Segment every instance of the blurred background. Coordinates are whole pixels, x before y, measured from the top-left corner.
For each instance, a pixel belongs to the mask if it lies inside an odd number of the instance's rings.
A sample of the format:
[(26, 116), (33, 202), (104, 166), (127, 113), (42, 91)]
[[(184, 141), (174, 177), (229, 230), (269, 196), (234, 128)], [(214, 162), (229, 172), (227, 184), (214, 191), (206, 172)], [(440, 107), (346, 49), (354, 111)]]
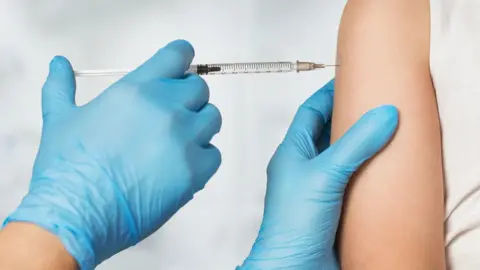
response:
[[(195, 63), (301, 60), (334, 63), (338, 25), (345, 0), (245, 0), (241, 1), (191, 0), (168, 1), (164, 0), (82, 0), (0, 0), (0, 219), (5, 218), (18, 204), (27, 190), (32, 166), (40, 138), (41, 124), (40, 98), (42, 85), (48, 72), (48, 65), (52, 57), (59, 54), (68, 57), (76, 69), (133, 68), (146, 60), (159, 48), (174, 39), (182, 38), (190, 41), (196, 49)], [(190, 269), (233, 269), (246, 257), (255, 238), (261, 221), (266, 180), (265, 170), (270, 158), (283, 136), (298, 106), (310, 95), (334, 76), (334, 69), (298, 74), (245, 75), (205, 77), (211, 89), (211, 102), (218, 106), (223, 116), (223, 130), (213, 141), (223, 153), (223, 163), (219, 171), (200, 194), (159, 231), (144, 242), (116, 256), (100, 266), (100, 270), (149, 269), (185, 270)], [(77, 102), (83, 105), (113, 82), (116, 78), (77, 78)]]

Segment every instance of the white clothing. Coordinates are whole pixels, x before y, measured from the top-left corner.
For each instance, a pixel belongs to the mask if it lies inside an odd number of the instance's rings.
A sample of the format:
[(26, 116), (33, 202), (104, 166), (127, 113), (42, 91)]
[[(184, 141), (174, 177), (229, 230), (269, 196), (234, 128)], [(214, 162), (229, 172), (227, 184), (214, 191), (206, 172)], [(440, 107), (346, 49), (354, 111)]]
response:
[(436, 91), (442, 127), (443, 139), (444, 162), (446, 185), (446, 240), (449, 269), (460, 270), (480, 269), (480, 63), (480, 0), (431, 0), (431, 71)]

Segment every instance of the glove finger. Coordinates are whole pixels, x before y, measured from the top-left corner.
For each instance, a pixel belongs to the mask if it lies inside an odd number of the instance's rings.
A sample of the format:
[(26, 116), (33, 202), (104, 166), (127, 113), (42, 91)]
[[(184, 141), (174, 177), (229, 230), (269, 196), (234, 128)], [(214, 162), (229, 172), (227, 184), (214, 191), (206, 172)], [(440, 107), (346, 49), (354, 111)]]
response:
[(217, 171), (220, 166), (221, 162), (221, 154), (219, 150), (214, 146), (210, 144), (207, 148), (203, 148), (196, 145), (193, 145), (187, 149), (188, 156), (191, 160), (190, 159), (191, 168), (194, 173), (193, 186), (195, 192), (203, 189), (209, 180)]
[(148, 60), (136, 69), (125, 76), (122, 80), (130, 82), (144, 83), (154, 79), (162, 78), (179, 79), (184, 77), (194, 57), (194, 50), (191, 44), (184, 40), (177, 40), (168, 44), (160, 50)]
[(331, 136), (331, 128), (332, 122), (330, 119), (324, 127), (322, 132), (319, 137), (316, 141), (316, 146), (318, 150), (319, 153), (321, 153), (326, 150), (330, 146)]
[(60, 114), (66, 110), (75, 107), (75, 97), (76, 85), (75, 76), (70, 62), (64, 57), (60, 56), (56, 56), (50, 63), (49, 74), (45, 83), (42, 89), (42, 111), (44, 120), (46, 120), (54, 115)]
[(202, 109), (209, 101), (209, 89), (207, 84), (203, 78), (195, 74), (189, 74), (186, 78), (181, 80), (175, 79), (158, 79), (147, 83), (148, 86), (143, 89), (143, 93), (163, 102), (166, 101), (180, 103), (180, 105), (191, 111), (196, 112)]
[(197, 120), (196, 120), (194, 129), (195, 129), (194, 133), (197, 134), (196, 139), (200, 146), (204, 147), (208, 147), (214, 135), (220, 132), (221, 127), (222, 123), (222, 119), (221, 114), (218, 108), (212, 104), (208, 104), (203, 108), (201, 109), (197, 116)]
[(319, 138), (322, 132), (324, 127), (331, 118), (331, 114), (333, 109), (333, 92), (334, 80), (331, 81), (315, 93), (301, 105), (297, 112), (284, 140), (283, 145), (287, 146), (292, 143), (293, 148), (303, 156), (309, 159), (314, 158), (317, 154), (316, 142)]
[(319, 156), (318, 159), (342, 170), (346, 170), (351, 175), (364, 162), (381, 150), (390, 140), (397, 129), (398, 121), (398, 110), (393, 106), (389, 105), (385, 105), (369, 111), (358, 121), (336, 142)]
[(189, 74), (184, 81), (185, 86), (177, 90), (178, 99), (182, 102), (186, 108), (192, 111), (198, 111), (202, 109), (209, 101), (210, 93), (208, 85), (204, 79), (199, 76), (195, 74)]

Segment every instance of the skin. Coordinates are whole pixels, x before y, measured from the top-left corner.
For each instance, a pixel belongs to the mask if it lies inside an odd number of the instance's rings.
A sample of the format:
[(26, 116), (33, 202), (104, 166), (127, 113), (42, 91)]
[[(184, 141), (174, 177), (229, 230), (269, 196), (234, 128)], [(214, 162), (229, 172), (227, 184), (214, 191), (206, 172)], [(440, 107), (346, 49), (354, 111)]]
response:
[(0, 231), (0, 269), (19, 270), (29, 270), (33, 269), (40, 270), (77, 270), (78, 268), (76, 261), (66, 250), (58, 238), (47, 231), (35, 225), (27, 223), (10, 223), (5, 228)]
[(345, 9), (339, 34), (337, 63), (341, 65), (337, 70), (336, 88), (332, 130), (332, 142), (336, 141), (366, 110), (381, 104), (394, 104), (399, 110), (400, 123), (395, 137), (386, 149), (354, 176), (348, 189), (338, 240), (342, 269), (351, 270), (372, 269), (405, 270), (436, 270), (445, 269), (444, 232), (443, 224), (444, 214), (444, 194), (440, 126), (434, 90), (429, 72), (429, 0), (350, 0)]

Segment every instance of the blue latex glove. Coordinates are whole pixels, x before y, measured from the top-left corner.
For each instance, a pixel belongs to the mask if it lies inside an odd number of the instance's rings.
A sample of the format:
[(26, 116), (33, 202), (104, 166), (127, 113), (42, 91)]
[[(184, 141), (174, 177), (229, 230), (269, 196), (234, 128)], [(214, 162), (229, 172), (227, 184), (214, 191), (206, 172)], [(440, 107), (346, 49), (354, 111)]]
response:
[(300, 108), (283, 142), (278, 148), (269, 164), (264, 216), (259, 234), (249, 256), (240, 269), (246, 270), (259, 269), (299, 269), (303, 270), (318, 269), (339, 269), (334, 252), (335, 237), (341, 213), (344, 192), (349, 179), (362, 163), (378, 152), (390, 139), (397, 127), (398, 117), (396, 108), (392, 106), (383, 106), (366, 113), (342, 138), (330, 146), (330, 121), (333, 104), (333, 80), (307, 100)]
[(95, 99), (83, 106), (75, 106), (75, 78), (70, 64), (65, 58), (57, 57), (51, 62), (49, 75), (43, 89), (42, 106), (44, 122), (40, 147), (35, 163), (29, 191), (21, 204), (6, 222), (22, 221), (34, 223), (46, 229), (59, 237), (68, 251), (75, 257), (82, 269), (92, 269), (98, 264), (120, 251), (134, 245), (154, 232), (193, 197), (194, 193), (202, 189), (219, 167), (221, 160), (220, 152), (209, 142), (221, 127), (221, 117), (217, 108), (208, 103), (210, 92), (205, 81), (197, 75), (184, 75), (195, 55), (190, 43), (180, 40), (170, 43), (137, 69), (111, 86)]

